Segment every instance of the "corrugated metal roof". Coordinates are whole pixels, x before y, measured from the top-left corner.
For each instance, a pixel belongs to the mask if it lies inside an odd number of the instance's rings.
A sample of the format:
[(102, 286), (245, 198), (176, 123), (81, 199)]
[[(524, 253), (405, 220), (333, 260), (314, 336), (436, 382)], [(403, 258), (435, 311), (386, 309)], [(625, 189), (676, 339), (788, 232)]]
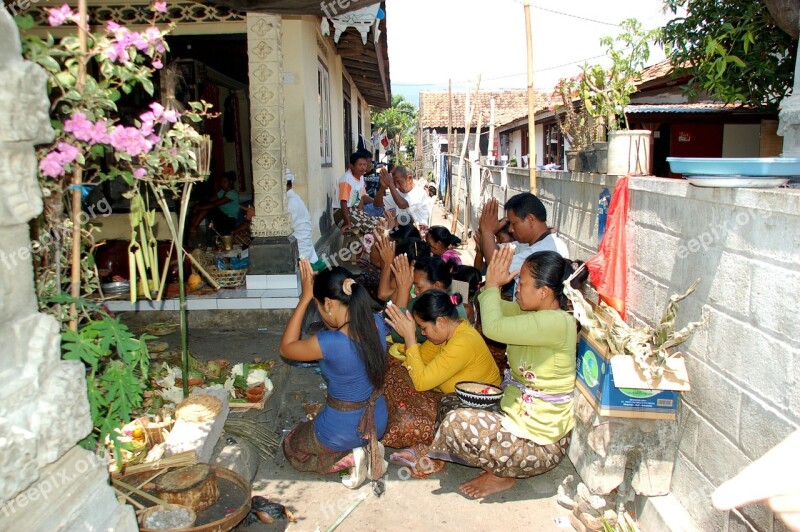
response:
[(625, 112), (630, 114), (643, 113), (704, 113), (727, 112), (735, 110), (749, 110), (748, 107), (733, 105), (722, 102), (696, 102), (692, 103), (664, 104), (632, 104), (625, 107)]

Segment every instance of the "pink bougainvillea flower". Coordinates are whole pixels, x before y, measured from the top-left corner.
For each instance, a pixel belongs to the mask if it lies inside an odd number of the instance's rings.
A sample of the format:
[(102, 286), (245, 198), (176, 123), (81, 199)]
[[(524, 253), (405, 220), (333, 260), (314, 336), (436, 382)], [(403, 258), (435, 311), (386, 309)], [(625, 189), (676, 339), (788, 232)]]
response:
[(154, 4), (154, 11), (162, 13), (166, 13), (167, 7), (167, 3), (166, 1), (162, 2), (156, 1)]
[(90, 144), (107, 144), (111, 141), (108, 132), (108, 124), (106, 120), (100, 120), (95, 123), (93, 128), (92, 139), (90, 140)]
[(139, 129), (131, 127), (116, 126), (110, 135), (110, 144), (117, 150), (126, 152), (133, 157), (148, 153), (152, 148), (152, 144), (142, 133)]
[(63, 164), (67, 164), (73, 162), (80, 155), (80, 151), (78, 148), (67, 143), (62, 142), (57, 145), (57, 148), (61, 155), (61, 160)]
[(147, 170), (144, 168), (137, 168), (133, 173), (134, 177), (137, 179), (143, 179), (145, 178), (147, 174)]
[(53, 27), (59, 26), (68, 21), (72, 21), (76, 20), (75, 14), (66, 3), (59, 8), (53, 8), (48, 10), (48, 23)]
[(85, 114), (81, 112), (78, 112), (73, 114), (70, 118), (65, 121), (64, 126), (64, 130), (69, 133), (71, 133), (79, 140), (86, 142), (91, 141), (94, 137), (94, 124), (87, 118)]
[(170, 123), (174, 123), (173, 124), (177, 122), (179, 118), (179, 114), (177, 111), (173, 110), (166, 110), (164, 113), (163, 117), (163, 121)]
[(49, 177), (59, 177), (65, 175), (64, 165), (61, 160), (62, 156), (59, 152), (54, 151), (47, 154), (39, 163), (39, 168), (42, 174), (43, 175)]
[(154, 69), (159, 70), (163, 68), (163, 64), (161, 60), (159, 59), (154, 59), (151, 64)]

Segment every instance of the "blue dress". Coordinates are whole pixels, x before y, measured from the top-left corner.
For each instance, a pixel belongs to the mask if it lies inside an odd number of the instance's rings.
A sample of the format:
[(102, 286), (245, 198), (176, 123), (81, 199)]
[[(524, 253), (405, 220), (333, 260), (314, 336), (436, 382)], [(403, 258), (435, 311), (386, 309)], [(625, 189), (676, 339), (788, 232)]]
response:
[[(357, 351), (355, 343), (346, 335), (339, 331), (324, 331), (317, 334), (323, 357), (320, 363), (321, 373), (327, 385), (329, 394), (336, 399), (352, 402), (363, 402), (369, 399), (374, 389), (367, 375), (366, 368)], [(343, 413), (326, 405), (315, 420), (314, 429), (318, 440), (326, 447), (334, 451), (348, 451), (364, 445), (365, 441), (357, 434), (357, 426), (365, 408)], [(375, 412), (375, 420), (378, 437), (382, 437), (386, 429), (388, 418), (388, 412), (385, 399), (382, 395), (376, 403)], [(377, 314), (375, 318), (384, 352), (386, 348), (386, 330), (380, 317)]]

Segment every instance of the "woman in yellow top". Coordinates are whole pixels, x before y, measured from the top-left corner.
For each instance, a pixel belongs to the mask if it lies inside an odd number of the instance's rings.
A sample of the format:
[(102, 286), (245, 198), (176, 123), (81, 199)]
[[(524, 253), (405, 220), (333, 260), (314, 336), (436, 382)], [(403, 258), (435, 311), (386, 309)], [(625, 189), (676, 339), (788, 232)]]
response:
[[(414, 457), (432, 442), (436, 431), (436, 421), (440, 411), (443, 393), (453, 393), (457, 382), (468, 380), (479, 381), (499, 385), (501, 381), (498, 369), (482, 337), (459, 315), (460, 295), (450, 295), (438, 289), (430, 289), (418, 297), (412, 311), (407, 311), (393, 304), (386, 306), (386, 320), (405, 341), (405, 359), (401, 367), (396, 361), (391, 363), (385, 381), (385, 389), (389, 414), (389, 423), (383, 442), (386, 446), (406, 449), (390, 457), (391, 461), (410, 466), (414, 475), (417, 471)], [(417, 336), (418, 326), (426, 340), (420, 346)]]
[[(443, 291), (432, 288), (417, 298), (412, 312), (404, 312), (391, 303), (386, 309), (387, 323), (404, 338), (406, 360), (402, 364), (407, 370), (417, 391), (427, 391), (435, 388), (444, 393), (454, 393), (457, 382), (466, 381), (476, 381), (499, 385), (501, 381), (497, 366), (480, 334), (458, 315), (458, 309), (462, 297), (458, 294), (449, 295)], [(416, 332), (417, 324), (426, 338), (424, 351), (417, 341)]]
[[(509, 246), (496, 251), (487, 271), (486, 286), (478, 298), (483, 322), (483, 333), (491, 339), (508, 344), (507, 352), (510, 368), (506, 372), (503, 384), (505, 392), (500, 404), (502, 412), (465, 408), (454, 409), (443, 420), (427, 454), (429, 458), (452, 461), (484, 469), (480, 476), (461, 485), (460, 489), (464, 494), (478, 498), (512, 488), (517, 478), (531, 477), (553, 469), (566, 454), (573, 425), (572, 402), (576, 372), (576, 347), (577, 325), (572, 315), (566, 311), (568, 302), (563, 293), (563, 282), (573, 274), (576, 264), (551, 251), (535, 252), (523, 264), (515, 303), (502, 301), (499, 289), (514, 278), (518, 272), (508, 272), (514, 250)], [(574, 279), (571, 284), (577, 287), (587, 278), (585, 272), (582, 277)]]

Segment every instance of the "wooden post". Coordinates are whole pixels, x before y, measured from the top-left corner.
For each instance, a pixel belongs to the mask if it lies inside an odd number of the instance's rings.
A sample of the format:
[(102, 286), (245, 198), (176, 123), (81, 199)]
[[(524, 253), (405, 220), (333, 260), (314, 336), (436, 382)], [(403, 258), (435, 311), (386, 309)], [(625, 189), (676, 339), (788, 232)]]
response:
[(476, 89), (476, 106), (469, 105), (469, 92), (466, 93), (466, 99), (465, 112), (466, 116), (465, 125), (465, 133), (462, 146), (457, 176), (457, 186), (453, 198), (455, 204), (453, 221), (451, 225), (451, 233), (455, 234), (457, 227), (459, 215), (459, 199), (461, 184), (463, 173), (463, 168), (469, 140), (469, 134), (473, 117), (474, 108), (477, 106), (477, 101), (480, 88), (480, 83), (481, 77), (479, 74)]
[(451, 165), (450, 158), (452, 151), (453, 142), (452, 135), (452, 80), (448, 80), (448, 146), (446, 160), (448, 181), (448, 185), (446, 189), (445, 210), (449, 211), (452, 205), (452, 176), (450, 170)]
[[(83, 165), (75, 163), (71, 188), (72, 249), (71, 255), (70, 295), (75, 301), (81, 296), (81, 257), (80, 259), (82, 237), (81, 228), (81, 214), (82, 204), (81, 186), (83, 178)], [(86, 0), (79, 0), (78, 6), (79, 10), (78, 29), (81, 57), (78, 64), (78, 72), (76, 82), (76, 93), (83, 94), (86, 75), (86, 63), (88, 59), (88, 9)], [(78, 325), (78, 313), (74, 300), (70, 305), (70, 319), (69, 326), (71, 330), (77, 331)], [(136, 286), (131, 286), (130, 290), (135, 290)]]
[(527, 71), (528, 113), (528, 124), (529, 146), (528, 152), (530, 189), (530, 193), (537, 194), (536, 168), (536, 164), (535, 109), (534, 73), (533, 50), (533, 43), (530, 12), (530, 0), (524, 0), (524, 6), (527, 41)]
[(493, 96), (490, 100), (490, 111), (489, 134), (487, 152), (487, 157), (492, 157), (494, 145), (494, 139), (495, 117), (495, 100)]

